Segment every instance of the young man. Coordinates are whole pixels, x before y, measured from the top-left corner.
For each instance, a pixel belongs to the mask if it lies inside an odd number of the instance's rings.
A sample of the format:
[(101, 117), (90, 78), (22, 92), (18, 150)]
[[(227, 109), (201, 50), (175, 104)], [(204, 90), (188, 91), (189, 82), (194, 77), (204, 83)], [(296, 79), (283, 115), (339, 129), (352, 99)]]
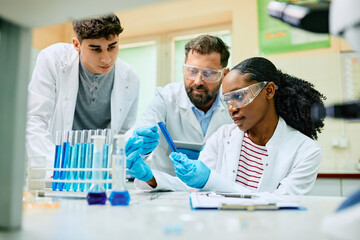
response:
[[(185, 63), (183, 67), (184, 82), (171, 83), (163, 87), (158, 87), (153, 100), (144, 112), (141, 118), (127, 134), (134, 137), (129, 138), (128, 145), (130, 146), (134, 143), (139, 140), (143, 141), (142, 152), (143, 157), (154, 151), (151, 161), (152, 168), (175, 176), (174, 167), (169, 157), (171, 151), (167, 142), (164, 137), (160, 137), (154, 116), (154, 112), (165, 125), (174, 141), (203, 144), (221, 125), (232, 122), (226, 109), (222, 106), (219, 100), (219, 91), (223, 77), (228, 73), (229, 69), (226, 67), (228, 63), (229, 53), (228, 48), (220, 38), (207, 35), (202, 35), (190, 41), (185, 47)], [(197, 159), (199, 153), (186, 149), (180, 151), (187, 153), (190, 158)], [(127, 155), (131, 153), (131, 149), (128, 149)], [(133, 176), (139, 178), (138, 174)]]
[(139, 79), (131, 67), (126, 63), (117, 58), (118, 53), (119, 35), (123, 30), (118, 17), (113, 14), (97, 18), (82, 20), (73, 22), (73, 27), (76, 37), (73, 38), (73, 44), (57, 43), (43, 50), (39, 54), (29, 87), (27, 123), (27, 156), (45, 156), (47, 161), (47, 167), (53, 167), (52, 163), (54, 156), (55, 147), (54, 143), (56, 131), (111, 128), (115, 132), (125, 133), (135, 123), (138, 101)]

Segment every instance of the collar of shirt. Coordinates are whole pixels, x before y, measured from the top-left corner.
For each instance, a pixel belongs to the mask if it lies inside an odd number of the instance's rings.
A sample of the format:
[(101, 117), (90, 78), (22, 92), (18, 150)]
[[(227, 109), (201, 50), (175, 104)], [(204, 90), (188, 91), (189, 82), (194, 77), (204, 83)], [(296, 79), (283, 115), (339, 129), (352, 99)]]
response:
[(84, 76), (85, 75), (87, 80), (98, 80), (98, 81), (107, 77), (110, 75), (114, 75), (114, 73), (115, 65), (109, 73), (105, 74), (94, 74), (87, 70), (87, 69), (84, 65), (81, 58), (81, 54), (80, 56), (80, 72), (82, 72)]

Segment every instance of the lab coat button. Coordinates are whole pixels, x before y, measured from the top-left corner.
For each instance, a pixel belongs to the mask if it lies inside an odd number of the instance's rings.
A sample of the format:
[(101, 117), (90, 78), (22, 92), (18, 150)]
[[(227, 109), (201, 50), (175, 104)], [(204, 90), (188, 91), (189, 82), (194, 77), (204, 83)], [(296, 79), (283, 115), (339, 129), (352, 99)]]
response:
[(122, 111), (122, 109), (119, 109), (119, 111)]
[(127, 89), (128, 89), (128, 86), (124, 87)]
[(266, 163), (265, 166), (268, 166), (268, 163)]
[(227, 144), (230, 144), (229, 140), (228, 142), (227, 140)]
[(231, 171), (234, 173), (235, 173), (235, 170)]

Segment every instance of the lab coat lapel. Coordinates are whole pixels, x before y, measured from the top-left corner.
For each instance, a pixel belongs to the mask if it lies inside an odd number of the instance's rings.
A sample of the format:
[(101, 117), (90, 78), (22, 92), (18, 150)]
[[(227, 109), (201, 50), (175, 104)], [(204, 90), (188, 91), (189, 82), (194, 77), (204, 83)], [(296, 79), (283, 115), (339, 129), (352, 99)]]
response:
[(233, 173), (231, 179), (228, 180), (235, 181), (237, 172), (240, 154), (244, 133), (243, 131), (240, 131), (238, 127), (235, 127), (231, 132), (230, 136), (227, 137), (223, 139), (224, 153), (225, 156), (223, 160), (226, 161), (225, 166), (227, 166), (226, 173)]
[(129, 106), (126, 104), (131, 102), (132, 98), (130, 91), (131, 87), (130, 88), (131, 81), (125, 81), (124, 71), (121, 71), (121, 66), (120, 61), (117, 61), (115, 65), (115, 71), (114, 82), (112, 91), (111, 96), (111, 129), (117, 133), (119, 133), (121, 129), (120, 128), (123, 124), (125, 120), (125, 115), (128, 111)]
[(79, 80), (79, 54), (76, 50), (76, 52), (72, 52), (68, 55), (64, 56), (63, 63), (60, 71), (60, 90), (59, 95), (62, 106), (63, 118), (63, 122), (62, 122), (64, 130), (71, 130), (73, 121), (76, 102), (78, 92)]
[(205, 141), (218, 129), (220, 125), (227, 124), (231, 122), (230, 119), (229, 121), (225, 121), (228, 120), (223, 116), (227, 116), (229, 118), (228, 113), (225, 112), (227, 111), (220, 103), (218, 107), (216, 110), (215, 110), (210, 121), (205, 137)]
[(184, 84), (183, 83), (183, 88), (179, 97), (177, 100), (177, 104), (180, 108), (181, 112), (182, 110), (181, 116), (184, 116), (184, 119), (190, 123), (189, 126), (194, 129), (202, 135), (203, 135), (203, 133), (199, 122), (190, 106), (189, 102), (190, 100), (188, 97), (187, 93), (186, 93)]
[(281, 159), (284, 159), (279, 156), (280, 151), (279, 150), (279, 146), (281, 146), (282, 137), (286, 128), (286, 124), (284, 120), (280, 117), (279, 118), (278, 124), (273, 135), (270, 139), (266, 144), (266, 148), (268, 152), (268, 157), (264, 159), (263, 158), (264, 171), (257, 190), (259, 192), (263, 191), (264, 189), (268, 189), (270, 185), (274, 183), (273, 176), (269, 173), (274, 173), (269, 169), (280, 168), (283, 164), (281, 163)]

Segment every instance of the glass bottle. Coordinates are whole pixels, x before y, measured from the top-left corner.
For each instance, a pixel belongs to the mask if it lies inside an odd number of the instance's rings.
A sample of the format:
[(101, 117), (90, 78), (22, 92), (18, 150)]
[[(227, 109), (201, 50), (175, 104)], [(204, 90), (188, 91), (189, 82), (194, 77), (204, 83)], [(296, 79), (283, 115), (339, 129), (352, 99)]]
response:
[[(102, 172), (100, 171), (93, 171), (93, 182), (88, 192), (87, 196), (87, 200), (89, 205), (104, 205), (106, 202), (107, 197), (106, 194), (105, 190), (102, 183), (99, 182), (102, 178)], [(94, 170), (98, 170), (102, 168), (103, 152), (103, 147), (105, 139), (105, 136), (102, 136), (96, 135), (91, 137), (91, 139), (93, 146), (93, 168)]]
[(115, 135), (114, 138), (112, 156), (112, 165), (113, 169), (112, 172), (113, 186), (111, 194), (109, 198), (111, 205), (116, 206), (120, 205), (125, 206), (129, 205), (130, 200), (130, 196), (125, 186), (126, 170), (125, 144), (125, 135)]

